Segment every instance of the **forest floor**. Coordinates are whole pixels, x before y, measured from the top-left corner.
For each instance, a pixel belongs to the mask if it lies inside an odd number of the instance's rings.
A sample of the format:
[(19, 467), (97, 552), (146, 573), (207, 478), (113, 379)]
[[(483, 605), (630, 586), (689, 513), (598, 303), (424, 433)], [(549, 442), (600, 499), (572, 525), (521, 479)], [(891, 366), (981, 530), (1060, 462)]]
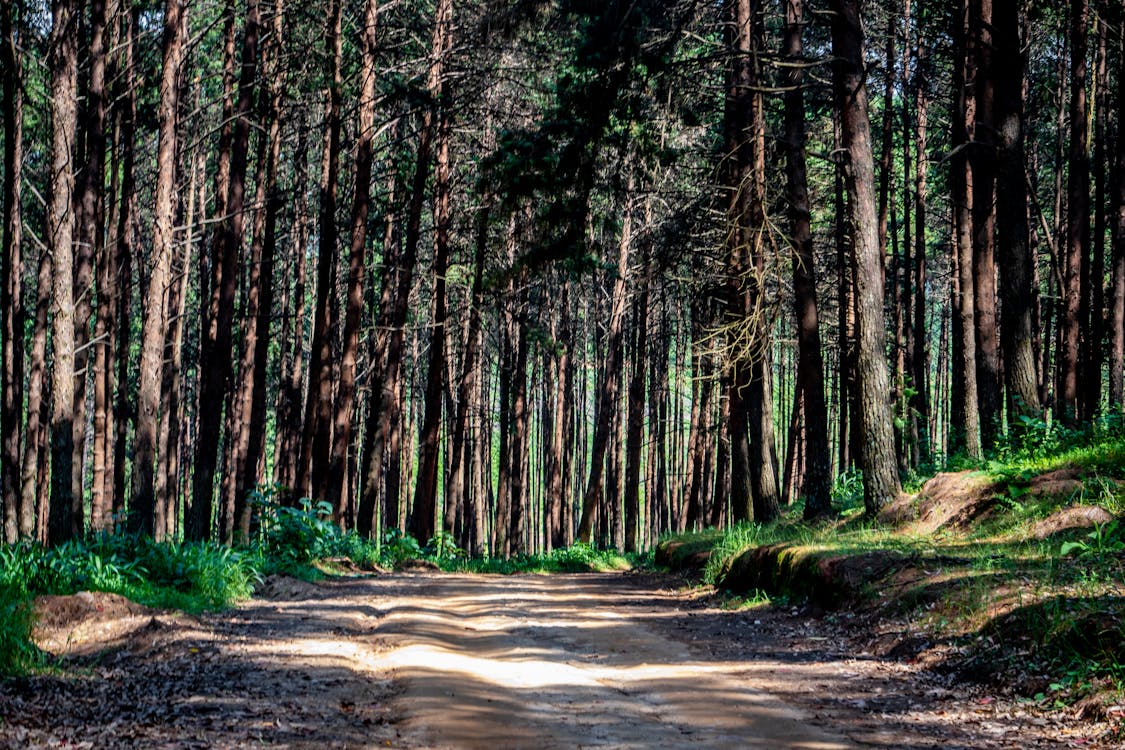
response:
[(0, 683), (0, 747), (177, 748), (537, 748), (849, 748), (1111, 747), (1088, 725), (975, 686), (957, 684), (931, 670), (862, 651), (864, 625), (783, 604), (726, 610), (712, 594), (669, 574), (631, 573), (484, 576), (424, 571), (329, 579), (313, 585), (289, 578), (268, 579), (256, 598), (225, 612), (195, 617), (140, 609), (110, 595), (80, 595), (54, 601), (55, 617), (40, 617), (39, 643), (64, 656), (47, 672)]

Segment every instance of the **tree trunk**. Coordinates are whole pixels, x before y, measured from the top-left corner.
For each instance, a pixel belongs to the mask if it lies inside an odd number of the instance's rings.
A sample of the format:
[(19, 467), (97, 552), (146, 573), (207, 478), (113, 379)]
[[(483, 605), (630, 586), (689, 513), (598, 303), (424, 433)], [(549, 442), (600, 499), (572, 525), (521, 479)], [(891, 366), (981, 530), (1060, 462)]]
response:
[(258, 0), (248, 0), (243, 40), (238, 98), (234, 111), (235, 122), (231, 137), (230, 178), (226, 202), (226, 214), (212, 244), (210, 294), (201, 345), (198, 423), (192, 492), (193, 500), (185, 535), (191, 540), (210, 538), (217, 452), (221, 443), (222, 411), (217, 405), (223, 402), (231, 382), (234, 303), (237, 281), (236, 268), (243, 235), (245, 184), (251, 116), (257, 80), (258, 48), (260, 21)]
[(74, 411), (75, 379), (74, 223), (73, 200), (75, 184), (74, 163), (76, 148), (78, 26), (81, 12), (74, 0), (55, 0), (52, 4), (52, 24), (50, 38), (50, 99), (51, 131), (50, 192), (47, 205), (48, 249), (53, 261), (51, 302), (53, 355), (50, 424), (51, 467), (49, 541), (54, 545), (79, 536), (83, 530), (81, 473), (75, 471), (73, 451), (80, 425), (76, 424)]
[(186, 28), (180, 15), (187, 12), (180, 0), (168, 0), (165, 9), (163, 64), (160, 91), (156, 200), (152, 260), (142, 333), (138, 398), (138, 414), (134, 465), (136, 473), (132, 503), (135, 527), (143, 533), (161, 538), (165, 519), (157, 517), (158, 504), (155, 495), (154, 479), (164, 352), (169, 311), (168, 306), (174, 248), (177, 131), (177, 112), (179, 101), (179, 70), (183, 57)]
[[(1109, 398), (1111, 407), (1119, 411), (1125, 410), (1125, 128), (1119, 120), (1117, 128), (1116, 150), (1114, 167), (1111, 177), (1113, 250), (1112, 273), (1112, 296), (1109, 315), (1110, 327), (1110, 389)], [(1125, 55), (1120, 56), (1116, 96), (1118, 111), (1125, 105)]]
[(1079, 382), (1081, 325), (1081, 309), (1083, 296), (1082, 273), (1089, 249), (1089, 230), (1090, 208), (1089, 203), (1090, 171), (1087, 136), (1087, 94), (1088, 0), (1074, 0), (1071, 4), (1071, 23), (1069, 37), (1071, 42), (1070, 137), (1068, 164), (1064, 302), (1065, 306), (1062, 329), (1062, 346), (1059, 359), (1060, 381), (1057, 403), (1058, 416), (1068, 424), (1075, 425), (1080, 417), (1079, 389), (1086, 384)]
[(20, 451), (22, 428), (24, 340), (24, 317), (22, 305), (22, 286), (23, 264), (21, 248), (22, 236), (21, 188), (23, 132), (22, 64), (17, 33), (16, 3), (5, 3), (0, 12), (0, 69), (3, 80), (4, 173), (3, 190), (3, 243), (0, 254), (0, 311), (2, 315), (3, 365), (3, 397), (0, 407), (0, 501), (3, 505), (3, 541), (12, 544), (28, 533), (21, 522), (23, 501)]
[[(371, 403), (368, 410), (367, 443), (364, 449), (363, 475), (358, 514), (358, 531), (369, 536), (374, 528), (376, 502), (383, 477), (384, 454), (391, 456), (398, 450), (401, 432), (400, 417), (404, 410), (400, 393), (404, 351), (404, 334), (421, 230), (421, 222), (436, 124), (436, 106), (443, 78), (442, 38), (444, 26), (440, 20), (451, 12), (450, 0), (440, 0), (434, 23), (427, 87), (432, 103), (424, 109), (415, 160), (403, 247), (393, 267), (386, 267), (380, 302), (375, 343), (372, 349), (373, 369), (369, 391)], [(398, 491), (387, 481), (387, 524), (398, 524)]]
[(926, 321), (926, 281), (927, 251), (926, 233), (927, 205), (927, 183), (928, 69), (928, 53), (921, 30), (917, 35), (914, 72), (915, 118), (915, 186), (914, 215), (915, 219), (913, 269), (907, 269), (907, 273), (913, 273), (913, 336), (912, 377), (913, 394), (909, 402), (911, 413), (912, 441), (915, 447), (914, 466), (930, 458), (929, 412), (929, 337)]
[[(77, 375), (75, 385), (75, 443), (73, 447), (73, 464), (76, 474), (76, 490), (81, 497), (83, 490), (86, 426), (86, 388), (89, 381), (89, 323), (92, 312), (92, 291), (96, 263), (100, 273), (105, 254), (104, 213), (105, 158), (106, 144), (105, 126), (106, 110), (106, 0), (90, 0), (88, 57), (89, 76), (85, 94), (83, 138), (80, 142), (85, 150), (85, 160), (77, 190), (76, 211), (78, 219), (74, 285), (77, 295), (75, 302), (75, 370)], [(98, 297), (103, 294), (99, 282)], [(102, 349), (100, 340), (93, 344)]]
[(342, 63), (341, 28), (341, 0), (330, 0), (326, 38), (327, 65), (326, 118), (321, 175), (319, 218), (319, 244), (316, 293), (304, 423), (296, 488), (299, 494), (322, 500), (328, 500), (327, 472), (331, 447), (332, 417), (332, 343), (338, 323), (330, 299), (335, 293), (337, 242), (336, 212), (341, 131)]
[(282, 336), (282, 345), (288, 348), (287, 367), (283, 370), (277, 409), (279, 444), (276, 461), (276, 480), (286, 501), (292, 501), (297, 479), (302, 428), (304, 335), (308, 232), (307, 209), (307, 160), (305, 156), (305, 129), (301, 128), (293, 158), (295, 162), (294, 213), (289, 265), (294, 274), (291, 310), (287, 309)]
[(376, 77), (376, 27), (378, 12), (377, 0), (366, 0), (363, 27), (360, 37), (361, 75), (356, 151), (355, 184), (351, 222), (351, 239), (348, 258), (349, 270), (339, 381), (337, 389), (327, 481), (327, 500), (332, 503), (338, 520), (346, 506), (345, 476), (352, 431), (359, 333), (364, 301), (364, 285), (367, 224), (369, 212), (375, 119)]
[(836, 81), (843, 147), (847, 155), (846, 177), (853, 242), (852, 250), (857, 269), (857, 376), (862, 436), (861, 461), (864, 477), (864, 499), (867, 515), (874, 516), (883, 505), (897, 498), (900, 486), (896, 468), (885, 344), (882, 259), (879, 255), (873, 167), (866, 87), (864, 81), (863, 34), (858, 0), (833, 0), (832, 49), (837, 58)]
[(996, 89), (995, 111), (998, 141), (997, 200), (997, 231), (1000, 238), (1000, 258), (1003, 270), (1000, 289), (1002, 310), (1001, 331), (1005, 378), (1009, 402), (1009, 425), (1016, 427), (1016, 415), (1036, 415), (1039, 411), (1038, 377), (1035, 351), (1037, 286), (1034, 279), (1035, 259), (1028, 237), (1027, 183), (1024, 174), (1026, 161), (1024, 148), (1023, 55), (1020, 44), (1019, 24), (1020, 0), (994, 0), (993, 17)]
[[(439, 102), (438, 107), (435, 150), (435, 172), (433, 210), (434, 232), (434, 265), (433, 313), (425, 395), (424, 415), (419, 444), (419, 465), (410, 525), (411, 531), (419, 541), (427, 541), (434, 535), (436, 519), (443, 384), (446, 367), (446, 320), (447, 316), (446, 275), (449, 262), (451, 207), (451, 174), (450, 153), (451, 125), (448, 98), (450, 90), (443, 78), (436, 81)], [(452, 49), (452, 0), (445, 0), (438, 5), (435, 21), (434, 56), (443, 60)]]
[(802, 69), (799, 65), (803, 55), (804, 0), (787, 0), (783, 54), (793, 63), (786, 74), (785, 116), (786, 171), (790, 225), (793, 247), (792, 265), (798, 342), (798, 358), (796, 383), (805, 416), (802, 422), (808, 459), (802, 491), (805, 497), (805, 517), (810, 518), (830, 513), (831, 471), (828, 434), (828, 418), (824, 395), (824, 374), (819, 327), (815, 258), (805, 156), (806, 135)]
[[(1080, 409), (1085, 420), (1092, 420), (1100, 412), (1103, 390), (1102, 371), (1105, 337), (1105, 240), (1107, 224), (1106, 215), (1106, 172), (1107, 106), (1108, 102), (1107, 27), (1103, 13), (1097, 12), (1094, 20), (1097, 31), (1097, 45), (1094, 90), (1094, 157), (1093, 162), (1094, 188), (1094, 232), (1088, 273), (1086, 277), (1084, 302), (1088, 309), (1088, 314), (1083, 316), (1085, 350), (1082, 365), (1083, 378)], [(1023, 84), (1021, 70), (1020, 91)]]
[(1001, 406), (1001, 380), (996, 288), (995, 243), (995, 196), (996, 136), (994, 113), (995, 79), (992, 31), (992, 0), (972, 0), (971, 34), (975, 59), (975, 102), (972, 146), (970, 150), (970, 166), (972, 174), (973, 299), (975, 303), (978, 407), (982, 449), (993, 448), (1000, 426)]
[(638, 536), (641, 513), (641, 495), (640, 478), (644, 432), (645, 396), (645, 377), (648, 354), (648, 338), (650, 282), (646, 275), (641, 281), (643, 286), (634, 305), (633, 325), (635, 329), (631, 378), (628, 390), (626, 429), (626, 455), (624, 485), (624, 548), (626, 552), (637, 552), (640, 548)]
[(950, 159), (950, 192), (953, 220), (952, 242), (956, 268), (955, 325), (959, 333), (953, 366), (956, 370), (958, 387), (951, 393), (952, 437), (950, 450), (956, 453), (963, 449), (968, 458), (979, 459), (982, 455), (980, 432), (977, 380), (976, 308), (972, 221), (972, 197), (973, 193), (968, 155), (970, 126), (975, 117), (975, 100), (973, 96), (975, 69), (974, 57), (970, 48), (971, 28), (969, 0), (962, 0), (960, 16), (954, 18), (953, 32), (955, 55), (953, 70), (952, 155)]
[(606, 361), (603, 379), (598, 395), (595, 430), (591, 446), (590, 472), (582, 502), (582, 511), (577, 534), (578, 540), (588, 545), (591, 541), (594, 529), (593, 524), (601, 499), (606, 466), (606, 453), (609, 447), (609, 437), (617, 412), (617, 397), (622, 375), (621, 344), (625, 314), (629, 256), (633, 240), (632, 233), (632, 203), (627, 191), (618, 249), (617, 275), (612, 293), (611, 310), (605, 341)]
[(468, 318), (461, 372), (458, 381), (457, 406), (453, 430), (450, 469), (450, 487), (443, 527), (448, 534), (454, 532), (454, 514), (459, 508), (465, 515), (465, 537), (468, 542), (466, 546), (477, 557), (483, 556), (487, 545), (483, 526), (478, 526), (477, 506), (481, 499), (468, 491), (473, 470), (472, 453), (473, 448), (469, 443), (469, 420), (474, 408), (479, 351), (481, 346), (482, 310), (484, 290), (484, 272), (490, 212), (490, 196), (485, 196), (476, 221), (476, 232), (471, 295), (469, 303)]

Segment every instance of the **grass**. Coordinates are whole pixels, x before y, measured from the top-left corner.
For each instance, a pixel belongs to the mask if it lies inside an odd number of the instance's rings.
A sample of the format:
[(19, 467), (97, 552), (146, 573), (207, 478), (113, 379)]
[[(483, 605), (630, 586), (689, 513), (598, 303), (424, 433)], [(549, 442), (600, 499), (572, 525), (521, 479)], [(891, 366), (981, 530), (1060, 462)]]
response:
[[(975, 526), (965, 531), (942, 530), (931, 535), (914, 535), (873, 523), (862, 517), (862, 480), (850, 474), (840, 478), (832, 498), (841, 518), (836, 523), (809, 525), (800, 520), (801, 507), (790, 508), (778, 522), (769, 525), (742, 524), (728, 530), (665, 536), (661, 542), (662, 558), (674, 566), (703, 551), (711, 551), (702, 575), (707, 584), (722, 584), (736, 560), (749, 551), (772, 545), (778, 553), (755, 552), (756, 565), (777, 566), (764, 577), (775, 584), (767, 594), (795, 600), (823, 594), (823, 584), (807, 577), (839, 560), (855, 562), (841, 567), (840, 576), (854, 574), (871, 555), (890, 555), (891, 565), (877, 566), (846, 605), (876, 618), (897, 618), (902, 629), (951, 648), (951, 667), (990, 678), (1003, 674), (1026, 689), (1047, 691), (1053, 700), (1073, 701), (1097, 690), (1125, 691), (1125, 522), (1110, 522), (1088, 530), (1064, 532), (1040, 541), (1031, 534), (1034, 523), (1069, 505), (1097, 505), (1118, 516), (1125, 510), (1125, 468), (1125, 425), (1119, 417), (1106, 417), (1080, 431), (1036, 424), (1025, 430), (1018, 444), (1003, 446), (988, 462), (954, 462), (960, 468), (985, 472), (998, 491), (993, 511)], [(1077, 489), (1063, 496), (1038, 496), (1028, 491), (1036, 477), (1063, 469), (1078, 477)], [(1049, 684), (1037, 687), (1032, 675), (1047, 675)], [(759, 603), (764, 593), (752, 590), (749, 601)]]

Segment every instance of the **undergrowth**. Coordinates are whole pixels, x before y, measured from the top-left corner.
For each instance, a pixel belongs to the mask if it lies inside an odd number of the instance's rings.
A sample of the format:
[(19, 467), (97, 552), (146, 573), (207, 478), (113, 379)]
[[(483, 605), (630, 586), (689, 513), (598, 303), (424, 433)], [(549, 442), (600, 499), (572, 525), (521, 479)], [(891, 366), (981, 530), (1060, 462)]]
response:
[[(891, 563), (876, 570), (850, 607), (904, 620), (905, 629), (951, 647), (967, 675), (975, 664), (981, 676), (992, 680), (1002, 674), (1034, 692), (1037, 680), (1027, 680), (1029, 674), (1047, 676), (1040, 688), (1054, 699), (1072, 702), (1098, 690), (1125, 688), (1125, 546), (1125, 520), (1112, 521), (1082, 530), (1060, 530), (1041, 538), (1032, 533), (1036, 523), (1063, 507), (1095, 504), (1120, 517), (1125, 510), (1125, 421), (1111, 414), (1077, 430), (1054, 424), (1029, 422), (985, 462), (950, 461), (944, 467), (981, 470), (996, 484), (995, 508), (969, 530), (917, 535), (881, 525), (862, 516), (862, 479), (848, 472), (838, 479), (832, 497), (838, 520), (830, 523), (805, 524), (799, 505), (787, 509), (780, 520), (768, 525), (745, 523), (728, 529), (664, 536), (660, 548), (673, 565), (710, 553), (701, 574), (705, 583), (721, 586), (736, 559), (752, 549), (781, 544), (803, 557), (825, 562), (888, 553)], [(757, 556), (763, 561), (777, 560), (777, 578), (793, 583), (781, 596), (804, 599), (799, 571), (783, 569), (798, 558), (785, 554)], [(1031, 493), (1036, 477), (1060, 470), (1075, 488), (1069, 495), (1053, 496)], [(752, 591), (752, 601), (759, 601), (764, 592)]]

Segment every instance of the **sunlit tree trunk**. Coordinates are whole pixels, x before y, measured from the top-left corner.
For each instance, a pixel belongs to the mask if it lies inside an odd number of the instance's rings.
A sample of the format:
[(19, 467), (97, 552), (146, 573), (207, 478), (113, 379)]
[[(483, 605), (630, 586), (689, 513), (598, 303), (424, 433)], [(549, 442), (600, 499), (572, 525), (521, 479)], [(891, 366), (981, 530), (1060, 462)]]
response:
[(75, 420), (74, 406), (75, 384), (74, 211), (77, 98), (77, 55), (80, 8), (73, 0), (55, 0), (52, 4), (52, 24), (50, 38), (50, 98), (51, 134), (49, 194), (46, 213), (48, 250), (52, 260), (51, 287), (52, 347), (53, 353), (51, 406), (49, 423), (51, 461), (49, 542), (56, 544), (81, 535), (83, 524), (81, 473), (75, 471), (73, 450), (80, 427)]
[(864, 476), (864, 501), (868, 515), (874, 515), (884, 505), (897, 497), (900, 487), (895, 458), (889, 384), (885, 347), (886, 330), (883, 308), (883, 282), (882, 259), (879, 255), (873, 163), (864, 70), (863, 33), (858, 0), (833, 0), (832, 7), (835, 13), (832, 26), (832, 50), (837, 59), (836, 83), (843, 147), (847, 154), (846, 177), (853, 242), (852, 251), (857, 268), (857, 354), (856, 358), (862, 440), (860, 457)]

